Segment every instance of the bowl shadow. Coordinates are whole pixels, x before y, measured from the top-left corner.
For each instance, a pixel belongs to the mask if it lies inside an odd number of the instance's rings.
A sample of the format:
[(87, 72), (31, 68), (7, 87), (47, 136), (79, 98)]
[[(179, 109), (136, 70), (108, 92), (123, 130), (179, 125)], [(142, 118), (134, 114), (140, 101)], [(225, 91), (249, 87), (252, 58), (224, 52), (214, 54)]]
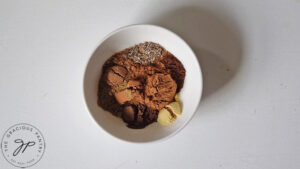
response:
[(242, 56), (242, 39), (240, 34), (231, 22), (223, 18), (223, 20), (210, 12), (196, 7), (190, 7), (186, 6), (168, 11), (154, 18), (149, 19), (148, 23), (158, 25), (164, 27), (173, 31), (183, 38), (191, 47), (195, 53), (200, 64), (203, 76), (203, 90), (202, 99), (204, 99), (217, 91), (226, 85), (237, 73), (240, 67)]

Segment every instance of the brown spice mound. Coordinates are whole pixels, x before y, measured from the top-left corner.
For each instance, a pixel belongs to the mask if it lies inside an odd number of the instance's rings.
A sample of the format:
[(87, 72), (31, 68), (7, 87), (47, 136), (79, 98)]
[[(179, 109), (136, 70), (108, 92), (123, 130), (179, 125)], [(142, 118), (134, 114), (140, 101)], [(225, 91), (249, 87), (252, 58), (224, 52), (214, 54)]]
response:
[(176, 93), (177, 85), (176, 83), (169, 74), (166, 74), (158, 73), (147, 77), (145, 88), (145, 103), (149, 108), (159, 110), (161, 109), (167, 104), (174, 100), (174, 97)]
[(104, 63), (102, 74), (99, 82), (98, 99), (99, 106), (115, 115), (120, 117), (127, 123), (129, 128), (143, 128), (149, 124), (156, 121), (160, 109), (174, 100), (175, 95), (183, 86), (185, 75), (185, 70), (181, 62), (169, 52), (167, 51), (160, 45), (152, 42), (145, 42), (124, 50), (115, 54)]

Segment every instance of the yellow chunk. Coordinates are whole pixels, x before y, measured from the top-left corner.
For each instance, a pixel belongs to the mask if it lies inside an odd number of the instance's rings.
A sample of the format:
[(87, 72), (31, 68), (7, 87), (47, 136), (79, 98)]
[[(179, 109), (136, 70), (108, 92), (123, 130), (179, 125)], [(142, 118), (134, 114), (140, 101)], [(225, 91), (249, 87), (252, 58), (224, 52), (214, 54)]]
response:
[(164, 126), (167, 126), (171, 124), (176, 120), (176, 116), (166, 109), (164, 108), (160, 110), (158, 116), (158, 120), (157, 118), (158, 123)]
[(175, 96), (175, 100), (178, 102), (180, 102), (180, 94), (178, 92)]
[(177, 102), (173, 102), (165, 106), (167, 109), (168, 109), (177, 116), (181, 116), (182, 112), (182, 108), (180, 102), (176, 101)]

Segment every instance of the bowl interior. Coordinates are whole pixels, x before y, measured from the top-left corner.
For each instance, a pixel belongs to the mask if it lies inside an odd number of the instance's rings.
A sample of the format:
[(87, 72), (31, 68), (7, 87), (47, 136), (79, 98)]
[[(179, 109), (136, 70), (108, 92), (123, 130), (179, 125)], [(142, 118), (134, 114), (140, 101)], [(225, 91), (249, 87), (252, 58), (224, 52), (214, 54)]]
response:
[[(202, 77), (199, 64), (193, 52), (185, 42), (175, 34), (161, 27), (149, 25), (135, 25), (120, 29), (108, 35), (106, 39), (100, 44), (91, 57), (88, 63), (84, 77), (84, 93), (87, 106), (92, 116), (99, 125), (106, 131), (112, 135), (123, 140), (134, 142), (150, 142), (165, 138), (174, 134), (182, 128), (190, 120), (198, 105), (202, 92)], [(178, 118), (172, 125), (166, 127), (161, 126), (157, 123), (152, 124), (143, 129), (131, 129), (126, 126), (122, 119), (114, 116), (97, 105), (97, 97), (98, 83), (102, 70), (102, 66), (107, 59), (115, 53), (124, 49), (145, 41), (150, 41), (158, 43), (177, 57), (183, 64), (186, 70), (186, 76), (183, 88), (180, 93), (183, 106), (182, 116)]]

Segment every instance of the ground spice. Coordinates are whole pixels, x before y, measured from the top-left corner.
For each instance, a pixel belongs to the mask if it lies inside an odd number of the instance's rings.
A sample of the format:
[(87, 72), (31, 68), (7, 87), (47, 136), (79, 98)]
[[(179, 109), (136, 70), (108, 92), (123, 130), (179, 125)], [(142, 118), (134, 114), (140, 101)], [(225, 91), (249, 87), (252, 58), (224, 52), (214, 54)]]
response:
[(157, 121), (158, 112), (166, 105), (173, 101), (176, 93), (180, 91), (184, 84), (185, 70), (181, 62), (173, 55), (157, 43), (149, 42), (144, 42), (122, 51), (115, 54), (104, 63), (102, 74), (99, 81), (98, 100), (99, 106), (115, 115), (120, 117), (127, 123), (129, 128), (143, 128), (149, 124)]

